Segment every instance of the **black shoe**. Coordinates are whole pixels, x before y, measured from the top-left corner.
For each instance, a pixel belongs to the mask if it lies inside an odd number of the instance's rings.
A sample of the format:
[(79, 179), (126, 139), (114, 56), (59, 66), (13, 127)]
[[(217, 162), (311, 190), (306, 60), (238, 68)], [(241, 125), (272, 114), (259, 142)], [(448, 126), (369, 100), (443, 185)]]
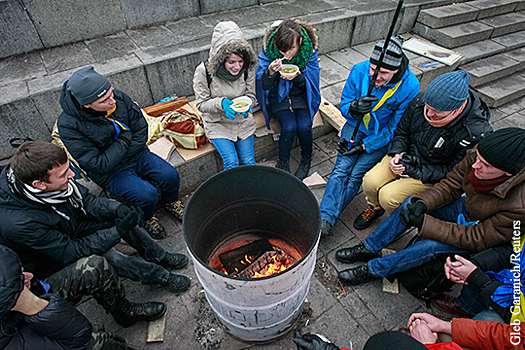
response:
[(322, 219), (320, 226), (320, 230), (322, 235), (325, 236), (330, 236), (333, 232), (333, 225), (328, 222), (329, 221), (323, 220)]
[(165, 256), (164, 257), (159, 263), (161, 266), (169, 270), (174, 269), (178, 269), (182, 268), (186, 266), (188, 262), (188, 258), (185, 255), (176, 253), (172, 253), (166, 252)]
[(351, 285), (357, 285), (377, 279), (378, 277), (371, 274), (368, 268), (368, 264), (365, 263), (357, 267), (341, 271), (338, 275), (339, 280), (343, 283)]
[(112, 312), (111, 313), (115, 320), (118, 324), (124, 327), (129, 327), (139, 321), (152, 321), (157, 319), (161, 317), (166, 311), (166, 305), (161, 302), (135, 303), (131, 303), (126, 300), (119, 308), (119, 309)]
[(341, 249), (336, 252), (336, 259), (344, 263), (351, 263), (355, 262), (360, 261), (366, 262), (375, 258), (380, 257), (380, 252), (372, 252), (362, 243), (353, 247)]
[(142, 226), (151, 237), (155, 239), (161, 239), (165, 237), (166, 236), (166, 232), (164, 228), (160, 223), (159, 219), (154, 216), (153, 217), (143, 223)]
[(290, 170), (289, 161), (284, 162), (280, 160), (278, 160), (276, 166), (276, 168), (283, 170), (290, 173), (291, 172)]
[(431, 300), (431, 306), (436, 307), (441, 310), (449, 314), (468, 318), (472, 318), (474, 315), (469, 313), (465, 310), (463, 308), (459, 303), (457, 298), (447, 295), (442, 295), (438, 297)]
[(178, 201), (171, 203), (167, 203), (165, 204), (165, 208), (177, 219), (182, 222), (185, 208), (184, 204), (179, 200)]
[(190, 279), (187, 277), (170, 273), (167, 282), (161, 287), (172, 293), (177, 294), (185, 291), (189, 288), (190, 284)]
[(358, 216), (355, 220), (353, 224), (353, 227), (358, 230), (362, 230), (368, 228), (375, 219), (381, 216), (385, 213), (385, 210), (381, 208), (382, 209), (375, 209), (371, 206), (369, 204), (369, 207)]
[(307, 159), (301, 159), (301, 161), (298, 168), (295, 173), (295, 176), (301, 180), (302, 180), (307, 177), (311, 164), (312, 157), (311, 159), (311, 157)]

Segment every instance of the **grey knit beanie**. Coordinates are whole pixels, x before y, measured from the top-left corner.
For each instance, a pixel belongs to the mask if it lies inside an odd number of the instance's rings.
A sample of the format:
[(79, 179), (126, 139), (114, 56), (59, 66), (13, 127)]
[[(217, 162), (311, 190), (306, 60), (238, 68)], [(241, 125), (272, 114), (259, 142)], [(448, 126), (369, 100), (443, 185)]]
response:
[[(401, 66), (403, 54), (402, 46), (403, 44), (403, 39), (400, 35), (392, 36), (389, 42), (387, 50), (385, 53), (384, 59), (381, 67), (391, 70), (398, 70)], [(376, 65), (379, 63), (379, 59), (385, 42), (385, 39), (376, 44), (370, 57), (370, 62)]]
[(111, 87), (111, 85), (107, 79), (94, 70), (93, 66), (88, 66), (90, 67), (83, 68), (75, 72), (67, 82), (67, 88), (79, 103), (81, 105), (86, 105), (91, 103), (104, 96)]
[(525, 130), (517, 127), (510, 127), (497, 130), (483, 138), (479, 143), (477, 148), (480, 155), (491, 165), (501, 170), (513, 175), (519, 173), (525, 166)]
[(469, 96), (469, 84), (471, 77), (466, 71), (458, 70), (459, 71), (450, 72), (442, 75), (433, 80), (428, 86), (425, 92), (424, 99), (425, 103), (431, 107), (439, 111), (452, 111), (460, 108), (465, 101)]

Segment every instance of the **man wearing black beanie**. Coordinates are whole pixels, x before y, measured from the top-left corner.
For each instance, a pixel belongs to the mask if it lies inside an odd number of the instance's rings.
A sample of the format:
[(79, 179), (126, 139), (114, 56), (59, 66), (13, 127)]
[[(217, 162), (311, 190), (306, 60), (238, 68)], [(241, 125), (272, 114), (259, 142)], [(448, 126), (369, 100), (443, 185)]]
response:
[[(441, 254), (451, 255), (456, 254), (465, 255), (510, 242), (513, 236), (514, 223), (525, 218), (525, 130), (520, 128), (505, 128), (488, 135), (480, 142), (477, 148), (468, 151), (466, 157), (442, 180), (432, 188), (406, 200), (402, 205), (359, 245), (337, 251), (336, 256), (338, 260), (347, 263), (362, 261), (367, 262), (357, 267), (339, 272), (339, 277), (342, 282), (355, 285), (380, 277), (384, 277), (419, 266)], [(386, 247), (395, 240), (407, 229), (414, 226), (418, 228), (419, 241), (396, 253), (379, 258), (381, 249)]]

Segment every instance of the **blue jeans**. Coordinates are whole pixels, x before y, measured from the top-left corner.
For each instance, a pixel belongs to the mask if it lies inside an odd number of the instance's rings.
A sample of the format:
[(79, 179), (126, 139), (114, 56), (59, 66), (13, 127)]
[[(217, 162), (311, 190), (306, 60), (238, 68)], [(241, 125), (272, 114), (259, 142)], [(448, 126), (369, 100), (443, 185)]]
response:
[(280, 110), (274, 113), (281, 126), (281, 130), (279, 142), (279, 160), (284, 162), (289, 161), (291, 151), (296, 133), (298, 137), (301, 150), (301, 155), (302, 159), (309, 159), (312, 157), (313, 147), (312, 124), (312, 120), (308, 108), (299, 108), (301, 109), (287, 110)]
[[(327, 221), (333, 225), (335, 224), (340, 214), (353, 199), (361, 186), (364, 175), (377, 163), (385, 156), (388, 150), (388, 145), (371, 153), (363, 152), (349, 156), (343, 156), (338, 153), (336, 163), (329, 177), (320, 207), (322, 219)], [(341, 139), (351, 140), (354, 128), (351, 124), (346, 123), (341, 132)], [(359, 131), (355, 141), (361, 141), (366, 135)]]
[[(384, 277), (419, 266), (433, 259), (437, 256), (443, 254), (463, 254), (471, 252), (465, 249), (431, 240), (421, 240), (398, 252), (374, 259), (368, 262), (369, 271), (376, 276)], [(401, 209), (410, 203), (411, 197), (409, 197), (396, 211), (379, 225), (363, 242), (368, 249), (373, 252), (377, 252), (386, 247), (400, 236), (407, 228), (400, 222), (399, 213)], [(439, 220), (457, 223), (457, 216), (461, 213), (468, 217), (465, 205), (465, 198), (461, 197), (457, 201), (433, 211), (429, 215)]]
[(238, 140), (234, 142), (228, 139), (223, 138), (211, 139), (209, 140), (215, 147), (219, 153), (223, 161), (224, 170), (232, 168), (241, 165), (255, 165), (254, 150), (254, 136), (253, 135), (243, 140)]
[(144, 220), (149, 220), (155, 212), (158, 200), (158, 195), (156, 187), (151, 184), (150, 181), (154, 182), (160, 188), (162, 200), (166, 203), (172, 203), (178, 200), (180, 181), (179, 175), (176, 169), (163, 159), (147, 150), (145, 150), (136, 161), (126, 166), (116, 173), (111, 176), (106, 186), (107, 191), (141, 208), (144, 213)]
[[(170, 273), (158, 264), (164, 257), (166, 252), (161, 246), (152, 239), (146, 231), (138, 226), (136, 226), (121, 238), (137, 251), (140, 257), (133, 257), (121, 253), (114, 248), (112, 248), (105, 252), (94, 252), (97, 254), (102, 254), (113, 267), (118, 275), (124, 278), (128, 278), (134, 281), (138, 281), (146, 285), (157, 285), (165, 283)], [(114, 220), (104, 221), (86, 220), (79, 223), (75, 233), (75, 238), (83, 238), (101, 230), (116, 230)]]

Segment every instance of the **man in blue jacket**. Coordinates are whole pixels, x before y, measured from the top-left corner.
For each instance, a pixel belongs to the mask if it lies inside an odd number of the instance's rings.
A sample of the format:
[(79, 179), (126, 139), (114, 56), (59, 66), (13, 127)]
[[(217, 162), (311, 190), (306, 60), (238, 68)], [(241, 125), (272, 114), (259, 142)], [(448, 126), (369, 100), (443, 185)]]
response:
[(178, 172), (168, 163), (148, 150), (146, 144), (148, 137), (148, 125), (139, 107), (124, 93), (114, 89), (106, 78), (99, 74), (91, 66), (77, 70), (63, 86), (60, 103), (63, 110), (57, 122), (59, 136), (70, 154), (93, 181), (114, 195), (141, 208), (144, 213), (143, 228), (155, 239), (163, 238), (166, 233), (159, 221), (154, 215), (158, 199), (157, 189), (150, 182), (154, 182), (159, 188), (167, 210), (178, 219), (182, 220), (184, 209), (183, 204), (178, 200), (180, 180)]
[[(389, 43), (374, 86), (371, 96), (366, 96), (373, 72), (377, 65), (385, 41), (378, 42), (375, 47), (369, 60), (354, 65), (349, 75), (342, 93), (340, 109), (347, 121), (341, 131), (340, 145), (336, 163), (328, 181), (320, 207), (322, 217), (321, 230), (323, 234), (330, 234), (340, 214), (355, 196), (361, 185), (364, 174), (369, 170), (386, 155), (396, 127), (409, 103), (419, 92), (419, 82), (413, 73), (409, 70), (408, 59), (404, 54), (402, 49), (403, 39), (399, 36), (394, 36)], [(354, 144), (347, 144), (351, 139), (359, 116), (363, 116), (363, 120), (359, 127)]]

